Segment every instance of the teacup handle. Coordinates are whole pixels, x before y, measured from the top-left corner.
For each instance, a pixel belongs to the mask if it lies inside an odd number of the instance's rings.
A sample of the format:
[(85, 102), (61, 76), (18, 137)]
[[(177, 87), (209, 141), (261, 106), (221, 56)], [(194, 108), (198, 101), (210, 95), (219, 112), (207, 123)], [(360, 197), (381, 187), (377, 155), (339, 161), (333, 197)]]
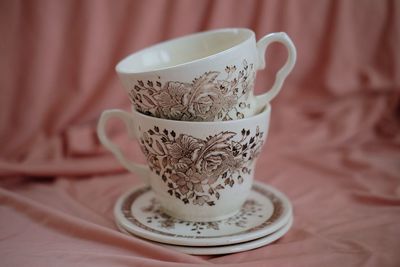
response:
[(258, 70), (265, 69), (265, 53), (269, 45), (274, 42), (278, 42), (283, 44), (286, 48), (288, 52), (288, 56), (286, 61), (283, 67), (276, 74), (274, 83), (271, 89), (265, 93), (260, 95), (256, 96), (258, 104), (264, 105), (273, 99), (280, 91), (283, 83), (286, 78), (293, 68), (295, 64), (297, 55), (295, 46), (292, 41), (287, 34), (283, 32), (273, 33), (267, 35), (262, 38), (257, 42), (258, 57)]
[(134, 122), (134, 117), (130, 113), (120, 110), (116, 109), (112, 109), (103, 111), (100, 117), (97, 127), (97, 134), (101, 143), (109, 150), (112, 152), (117, 159), (125, 168), (131, 172), (136, 173), (147, 184), (149, 184), (148, 178), (149, 170), (147, 166), (143, 164), (135, 163), (125, 158), (120, 148), (115, 144), (111, 142), (106, 133), (105, 128), (107, 123), (109, 119), (113, 117), (121, 119), (124, 123), (128, 131), (129, 138), (137, 139), (137, 136), (133, 126)]

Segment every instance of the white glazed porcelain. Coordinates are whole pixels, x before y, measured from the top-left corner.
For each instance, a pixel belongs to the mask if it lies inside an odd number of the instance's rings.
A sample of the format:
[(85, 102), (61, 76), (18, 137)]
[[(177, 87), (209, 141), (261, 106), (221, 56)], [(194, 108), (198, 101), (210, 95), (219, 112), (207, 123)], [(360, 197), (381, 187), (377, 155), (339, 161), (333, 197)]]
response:
[[(266, 236), (253, 240), (241, 243), (234, 244), (230, 245), (219, 246), (203, 247), (190, 246), (170, 245), (165, 244), (161, 243), (153, 242), (152, 243), (171, 249), (184, 253), (194, 255), (216, 255), (234, 253), (246, 251), (253, 249), (259, 248), (266, 245), (270, 244), (274, 242), (286, 234), (290, 229), (293, 223), (293, 217), (290, 217), (288, 222), (278, 230)], [(129, 235), (132, 234), (121, 226), (117, 225), (121, 232)]]
[[(134, 108), (143, 113), (157, 117), (177, 120), (194, 121), (210, 121), (233, 120), (251, 116), (258, 113), (257, 107), (264, 106), (278, 94), (287, 75), (291, 72), (296, 60), (296, 50), (291, 40), (286, 33), (272, 33), (262, 37), (256, 44), (255, 33), (249, 29), (237, 28), (228, 28), (209, 31), (193, 34), (158, 44), (135, 53), (127, 57), (117, 64), (116, 70), (124, 87), (128, 93)], [(281, 43), (287, 48), (288, 56), (286, 63), (277, 73), (273, 87), (267, 92), (257, 96), (253, 94), (256, 71), (265, 68), (265, 53), (268, 45), (275, 42)]]
[(292, 216), (292, 208), (290, 202), (286, 196), (273, 187), (261, 183), (255, 182), (249, 196), (237, 214), (224, 220), (208, 222), (194, 222), (177, 219), (166, 214), (162, 211), (153, 191), (147, 186), (142, 186), (136, 187), (121, 196), (117, 201), (114, 208), (114, 216), (117, 224), (124, 229), (137, 236), (162, 243), (184, 246), (208, 246), (231, 245), (257, 239), (276, 232), (288, 222)]
[[(259, 114), (245, 119), (220, 122), (198, 122), (169, 120), (148, 116), (134, 110), (130, 113), (119, 110), (108, 110), (103, 112), (98, 123), (98, 135), (102, 144), (111, 151), (124, 167), (147, 180), (165, 212), (174, 217), (186, 220), (197, 221), (208, 221), (219, 220), (235, 215), (247, 198), (253, 182), (254, 168), (258, 155), (266, 139), (268, 132), (271, 108), (268, 104)], [(147, 166), (138, 164), (130, 161), (125, 158), (118, 147), (109, 140), (105, 132), (106, 122), (113, 117), (121, 119), (127, 127), (130, 137), (137, 138), (147, 159)]]

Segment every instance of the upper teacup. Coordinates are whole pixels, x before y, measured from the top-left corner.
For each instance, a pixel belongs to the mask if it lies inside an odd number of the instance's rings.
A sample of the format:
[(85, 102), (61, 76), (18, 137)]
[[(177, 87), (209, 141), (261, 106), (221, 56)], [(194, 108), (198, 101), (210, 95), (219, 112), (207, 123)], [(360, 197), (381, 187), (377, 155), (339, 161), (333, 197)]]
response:
[[(265, 36), (256, 43), (254, 32), (248, 29), (240, 28), (230, 28), (208, 31), (194, 34), (167, 41), (150, 47), (130, 55), (117, 64), (116, 70), (126, 90), (135, 109), (142, 113), (156, 117), (168, 119), (190, 121), (211, 121), (234, 120), (252, 116), (260, 112), (259, 107), (263, 107), (278, 94), (285, 79), (292, 69), (296, 60), (296, 50), (291, 40), (286, 33), (272, 33)], [(280, 42), (287, 48), (288, 54), (287, 60), (283, 67), (277, 72), (274, 84), (268, 92), (255, 96), (253, 94), (256, 71), (265, 68), (265, 52), (268, 45), (274, 42)]]

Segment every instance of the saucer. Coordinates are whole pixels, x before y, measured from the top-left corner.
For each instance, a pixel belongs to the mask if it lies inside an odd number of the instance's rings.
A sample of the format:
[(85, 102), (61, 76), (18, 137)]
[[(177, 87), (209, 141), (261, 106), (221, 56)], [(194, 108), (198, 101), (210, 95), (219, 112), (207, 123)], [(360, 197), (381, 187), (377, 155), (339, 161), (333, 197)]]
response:
[[(249, 241), (241, 243), (229, 245), (221, 246), (202, 247), (188, 246), (171, 245), (150, 241), (149, 242), (171, 249), (176, 250), (183, 253), (194, 255), (212, 255), (227, 254), (241, 252), (262, 247), (269, 244), (274, 242), (280, 238), (288, 232), (291, 227), (293, 223), (293, 217), (291, 216), (286, 224), (276, 231), (264, 237)], [(120, 231), (126, 234), (132, 235), (127, 231), (121, 226), (117, 224)]]
[(235, 244), (257, 239), (268, 235), (287, 225), (292, 215), (292, 208), (289, 200), (284, 194), (271, 186), (256, 182), (253, 186), (250, 195), (238, 213), (231, 217), (223, 220), (210, 222), (197, 222), (185, 221), (174, 218), (162, 212), (159, 204), (156, 200), (153, 192), (149, 186), (144, 186), (136, 187), (123, 195), (117, 200), (114, 209), (114, 214), (116, 223), (128, 232), (143, 238), (162, 243), (185, 246), (195, 246), (199, 247), (204, 246), (208, 247)]

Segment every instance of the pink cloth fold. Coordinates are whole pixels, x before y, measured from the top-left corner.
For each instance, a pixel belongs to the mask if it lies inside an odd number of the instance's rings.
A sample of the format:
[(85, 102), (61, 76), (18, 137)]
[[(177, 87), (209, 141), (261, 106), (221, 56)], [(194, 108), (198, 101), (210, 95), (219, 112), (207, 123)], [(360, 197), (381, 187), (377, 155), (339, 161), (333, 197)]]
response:
[[(400, 72), (400, 1), (242, 1), (151, 0), (147, 1), (15, 1), (5, 0), (0, 2), (0, 255), (2, 266), (203, 266), (208, 264), (236, 266), (400, 266)], [(269, 32), (285, 31), (291, 36), (298, 50), (298, 62), (273, 104), (269, 138), (256, 167), (256, 179), (274, 186), (288, 195), (294, 205), (294, 226), (283, 238), (265, 247), (236, 254), (198, 257), (175, 252), (120, 233), (114, 224), (112, 208), (118, 196), (130, 188), (140, 184), (140, 178), (126, 172), (96, 138), (96, 124), (101, 111), (110, 108), (129, 109), (129, 101), (114, 71), (115, 64), (124, 56), (154, 43), (194, 32), (222, 27), (246, 27), (254, 29), (258, 38)], [(276, 72), (285, 60), (285, 50), (277, 44), (267, 50), (267, 70), (258, 72), (256, 94), (265, 91), (272, 85)], [(132, 159), (144, 161), (136, 142), (128, 139), (124, 128), (116, 122), (110, 128), (110, 134)]]

